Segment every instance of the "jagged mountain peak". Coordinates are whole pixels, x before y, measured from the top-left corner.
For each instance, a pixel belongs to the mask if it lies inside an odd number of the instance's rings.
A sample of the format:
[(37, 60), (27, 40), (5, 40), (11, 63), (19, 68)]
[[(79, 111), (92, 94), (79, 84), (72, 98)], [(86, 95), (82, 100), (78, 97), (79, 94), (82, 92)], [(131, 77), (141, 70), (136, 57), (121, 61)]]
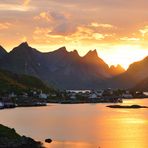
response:
[(7, 54), (6, 50), (0, 45), (0, 58), (1, 58), (6, 54)]
[(91, 50), (83, 57), (98, 57), (98, 54), (96, 49), (95, 50)]
[(27, 42), (23, 42), (18, 46), (21, 47), (29, 47), (29, 44)]
[[(66, 50), (66, 47), (62, 47), (55, 51), (44, 53), (40, 52), (33, 48), (29, 46), (27, 42), (25, 42), (14, 48), (12, 52), (8, 53), (5, 57), (0, 60), (0, 68), (5, 69), (12, 71), (16, 73), (27, 74), (38, 77), (44, 81), (52, 84), (60, 88), (69, 89), (80, 89), (84, 88), (85, 89), (103, 87), (110, 87), (115, 88), (131, 86), (130, 79), (135, 84), (140, 80), (144, 79), (148, 72), (147, 69), (147, 62), (148, 56), (142, 61), (134, 64), (131, 68), (130, 72), (125, 72), (119, 75), (119, 71), (111, 71), (107, 64), (99, 57), (96, 50), (92, 50), (87, 53), (84, 57), (79, 56), (77, 50), (71, 51), (70, 52)], [(115, 66), (111, 66), (115, 69), (121, 69), (120, 65)]]
[(78, 54), (78, 51), (76, 49), (71, 52), (74, 53)]
[(112, 66), (111, 64), (110, 69), (115, 69), (118, 70), (116, 69), (121, 70), (125, 71), (125, 69), (119, 64), (115, 65), (117, 66), (113, 65)]
[(16, 47), (12, 49), (11, 53), (10, 51), (11, 54), (18, 53), (23, 55), (28, 54), (29, 54), (37, 52), (39, 53), (40, 52), (30, 46), (29, 45), (27, 42), (24, 42), (22, 43)]
[(80, 57), (80, 56), (77, 50), (74, 50), (69, 53), (74, 57)]
[(117, 67), (115, 65), (111, 65), (110, 68), (111, 69), (113, 69)]
[(82, 58), (86, 59), (84, 60), (90, 63), (96, 64), (100, 64), (98, 65), (102, 66), (107, 68), (105, 69), (109, 69), (108, 65), (105, 63), (103, 59), (99, 57), (96, 49), (95, 50), (91, 50)]
[(119, 64), (115, 67), (117, 68), (124, 72), (127, 71)]
[(68, 51), (67, 50), (65, 46), (62, 47), (52, 52), (49, 52), (52, 54), (62, 56), (66, 56), (72, 58), (80, 57), (78, 52), (76, 51), (78, 50)]
[(65, 46), (61, 47), (58, 49), (54, 51), (53, 52), (59, 53), (57, 52), (63, 53), (67, 53), (68, 52)]
[(122, 67), (120, 64), (116, 64), (118, 65), (115, 67), (120, 68)]
[(110, 68), (110, 73), (114, 76), (118, 75), (126, 71), (125, 70), (119, 63), (118, 65), (114, 66), (116, 65), (111, 65)]

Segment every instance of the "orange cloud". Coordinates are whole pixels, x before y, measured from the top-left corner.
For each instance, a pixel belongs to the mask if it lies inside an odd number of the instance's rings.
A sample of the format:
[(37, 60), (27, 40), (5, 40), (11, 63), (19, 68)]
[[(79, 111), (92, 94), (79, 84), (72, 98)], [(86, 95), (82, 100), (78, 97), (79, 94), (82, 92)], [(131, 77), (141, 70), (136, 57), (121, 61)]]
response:
[(102, 34), (98, 33), (94, 33), (92, 36), (97, 40), (101, 40), (105, 38), (106, 37)]
[(16, 11), (21, 12), (25, 12), (30, 10), (34, 10), (34, 7), (25, 7), (25, 5), (14, 4), (16, 3), (13, 4), (9, 3), (11, 4), (7, 3), (9, 4), (0, 4), (0, 11), (7, 11), (5, 12), (10, 11), (14, 11), (18, 12)]
[(49, 28), (44, 28), (36, 27), (34, 31), (35, 36), (36, 35), (40, 35), (44, 36), (45, 34), (45, 36), (50, 32), (53, 30)]
[(147, 26), (143, 26), (145, 27), (139, 30), (143, 37), (148, 33), (148, 24)]
[(5, 23), (0, 23), (0, 30), (8, 29), (11, 25), (11, 24), (7, 22)]
[(40, 14), (39, 15), (34, 17), (35, 20), (39, 20), (43, 19), (47, 21), (48, 22), (52, 22), (52, 17), (51, 19), (50, 14), (49, 16), (47, 12), (40, 12)]
[(28, 4), (29, 4), (31, 0), (24, 0), (24, 3), (22, 3), (26, 6), (28, 6)]
[(123, 37), (121, 38), (120, 39), (120, 40), (127, 41), (139, 41), (141, 39), (139, 38), (131, 38), (127, 37)]
[(100, 24), (96, 22), (92, 22), (90, 26), (95, 27), (110, 28), (114, 28), (116, 27), (110, 24)]

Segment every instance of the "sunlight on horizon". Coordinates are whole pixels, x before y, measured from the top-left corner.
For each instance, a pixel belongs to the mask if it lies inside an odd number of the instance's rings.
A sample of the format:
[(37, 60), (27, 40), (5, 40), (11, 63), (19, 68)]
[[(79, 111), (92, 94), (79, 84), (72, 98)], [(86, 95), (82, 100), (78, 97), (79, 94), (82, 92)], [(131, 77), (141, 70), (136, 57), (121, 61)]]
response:
[(100, 54), (102, 58), (106, 61), (109, 66), (114, 65), (120, 64), (123, 68), (127, 69), (129, 66), (131, 64), (135, 62), (139, 61), (143, 59), (147, 56), (148, 56), (148, 50), (146, 50), (136, 46), (118, 46), (110, 48), (110, 53), (109, 50), (104, 50), (103, 52), (99, 51)]

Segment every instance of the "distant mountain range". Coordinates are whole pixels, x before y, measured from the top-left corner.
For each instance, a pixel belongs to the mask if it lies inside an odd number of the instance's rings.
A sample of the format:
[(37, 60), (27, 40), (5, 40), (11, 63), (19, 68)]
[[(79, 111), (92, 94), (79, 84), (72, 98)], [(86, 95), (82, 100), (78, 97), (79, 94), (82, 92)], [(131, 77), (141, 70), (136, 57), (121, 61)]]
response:
[(143, 80), (148, 77), (148, 56), (146, 57), (142, 60), (134, 63), (130, 65), (128, 69), (123, 73), (112, 78), (107, 80), (106, 83), (108, 87), (115, 88), (131, 88), (138, 84), (139, 83)]
[(125, 72), (125, 69), (121, 67), (122, 66), (118, 64), (117, 66), (112, 65), (110, 68), (110, 73), (113, 75), (111, 76), (116, 76)]
[(1, 46), (0, 51), (0, 68), (14, 72), (20, 74), (25, 74), (35, 76), (47, 83), (63, 89), (88, 89), (105, 88), (109, 87), (114, 88), (123, 88), (132, 87), (146, 77), (148, 74), (147, 66), (148, 62), (148, 57), (141, 61), (130, 65), (129, 69), (126, 72), (120, 65), (114, 66), (109, 67), (98, 55), (96, 50), (90, 51), (83, 57), (79, 56), (76, 50), (72, 51), (73, 52), (68, 52), (65, 47), (63, 47), (55, 51), (46, 53), (39, 52), (39, 51), (31, 47), (25, 42), (16, 47), (8, 54)]

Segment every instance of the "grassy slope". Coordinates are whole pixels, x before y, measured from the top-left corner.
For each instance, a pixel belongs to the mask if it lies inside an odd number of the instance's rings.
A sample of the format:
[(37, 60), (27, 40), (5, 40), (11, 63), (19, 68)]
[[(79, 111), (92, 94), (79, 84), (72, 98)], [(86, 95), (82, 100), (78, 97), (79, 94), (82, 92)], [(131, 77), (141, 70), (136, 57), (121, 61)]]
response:
[(31, 76), (23, 75), (18, 75), (8, 71), (2, 70), (0, 70), (0, 91), (19, 91), (29, 89), (40, 89), (47, 92), (52, 90), (54, 89), (50, 88), (46, 85), (39, 79), (35, 77)]

